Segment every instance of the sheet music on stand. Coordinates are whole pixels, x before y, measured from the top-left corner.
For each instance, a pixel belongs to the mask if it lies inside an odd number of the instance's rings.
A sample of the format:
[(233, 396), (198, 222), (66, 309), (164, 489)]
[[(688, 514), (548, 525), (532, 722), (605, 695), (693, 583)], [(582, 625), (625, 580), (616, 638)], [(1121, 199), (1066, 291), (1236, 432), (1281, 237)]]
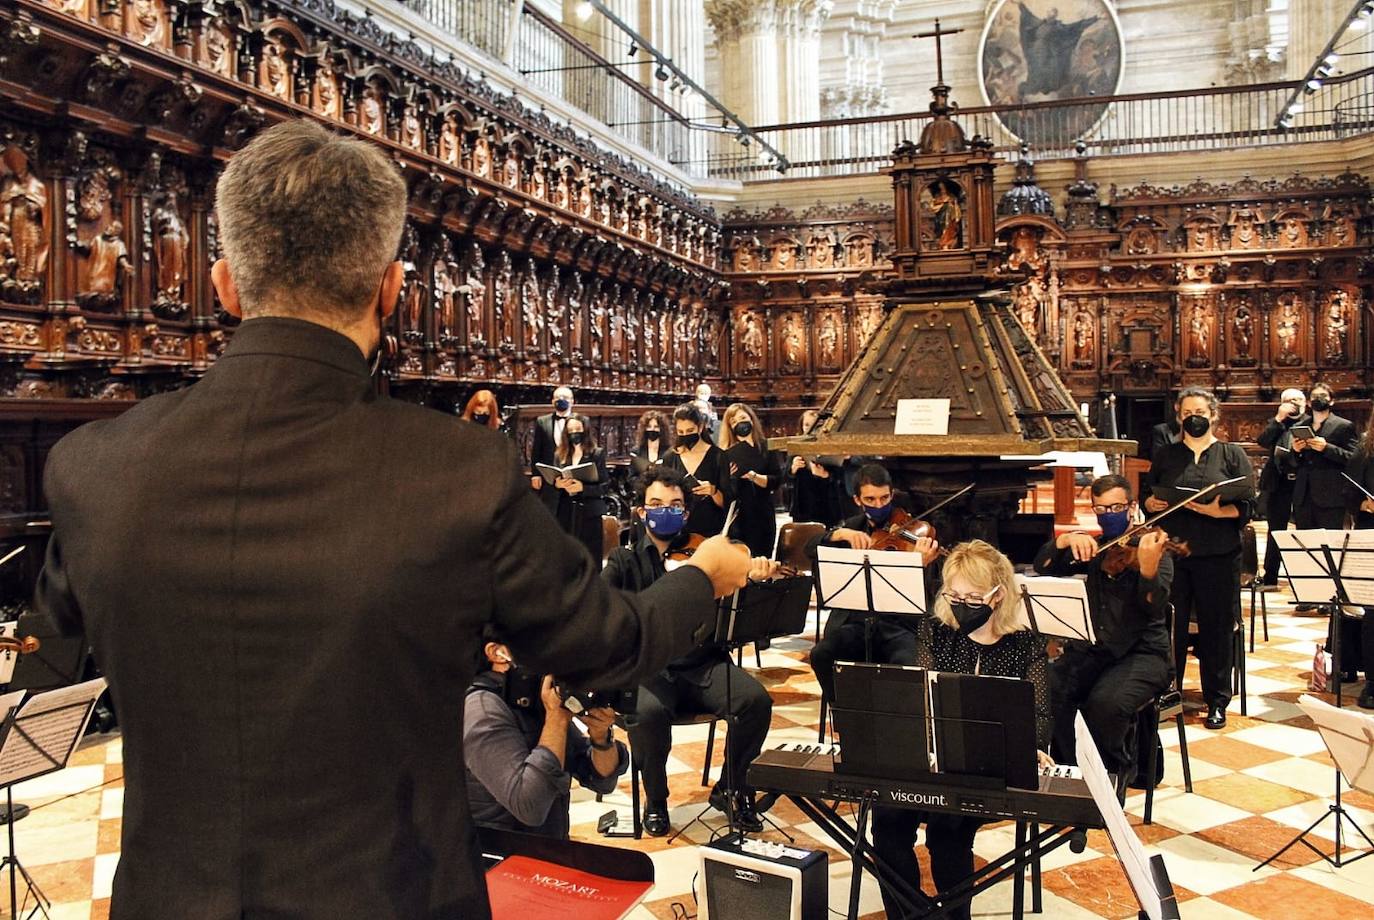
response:
[(1297, 701), (1300, 708), (1311, 718), (1341, 773), (1352, 788), (1374, 794), (1374, 717), (1354, 710), (1338, 708), (1305, 693)]
[(1106, 831), (1135, 896), (1142, 914), (1152, 920), (1178, 920), (1180, 915), (1175, 895), (1161, 855), (1149, 856), (1116, 797), (1115, 787), (1081, 713), (1075, 716), (1075, 744), (1078, 766), (1106, 826)]
[[(106, 686), (105, 678), (96, 679), (34, 695), (15, 711), (9, 730), (0, 746), (0, 787), (63, 769), (83, 734), (96, 702)], [(0, 707), (15, 695), (11, 694), (0, 699)]]
[(1362, 606), (1374, 606), (1374, 531), (1313, 530), (1277, 531), (1270, 535), (1276, 542), (1286, 575), (1298, 603), (1322, 605), (1331, 604), (1338, 591), (1322, 547), (1330, 547), (1347, 601)]
[(819, 605), (823, 607), (864, 611), (881, 614), (927, 615), (928, 611), (922, 559), (920, 553), (908, 552), (861, 550), (821, 545), (818, 549), (816, 580)]
[(1018, 607), (1018, 623), (1040, 634), (1097, 644), (1085, 580), (1071, 577), (1028, 576), (1017, 574), (1016, 584), (1023, 601)]

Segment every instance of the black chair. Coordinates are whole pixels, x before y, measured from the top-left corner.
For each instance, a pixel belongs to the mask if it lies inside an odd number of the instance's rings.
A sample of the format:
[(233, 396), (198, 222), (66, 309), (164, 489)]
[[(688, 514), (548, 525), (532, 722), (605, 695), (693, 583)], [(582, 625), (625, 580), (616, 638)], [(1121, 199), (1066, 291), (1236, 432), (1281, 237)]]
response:
[(1186, 793), (1192, 794), (1193, 788), (1184, 721), (1184, 711), (1181, 693), (1171, 686), (1168, 690), (1149, 699), (1137, 711), (1136, 735), (1137, 753), (1147, 744), (1149, 753), (1146, 758), (1146, 772), (1142, 778), (1145, 786), (1144, 824), (1151, 824), (1154, 791), (1157, 781), (1159, 725), (1167, 720), (1173, 719), (1177, 727)]
[(1267, 602), (1259, 569), (1259, 556), (1257, 546), (1257, 534), (1252, 524), (1247, 524), (1242, 533), (1241, 588), (1249, 591), (1249, 649), (1252, 653), (1255, 648), (1256, 627), (1255, 622), (1256, 600), (1258, 597), (1263, 627), (1263, 640), (1269, 642), (1267, 619)]
[[(716, 723), (723, 720), (715, 715), (708, 713), (694, 713), (679, 716), (671, 721), (673, 726), (709, 724), (707, 743), (702, 771), (702, 786), (709, 786), (716, 727)], [(631, 774), (632, 816), (635, 839), (642, 839), (641, 800), (641, 785), (639, 764), (631, 746)], [(616, 723), (629, 734), (622, 718), (617, 717)], [(596, 800), (602, 802), (602, 795), (597, 793)]]

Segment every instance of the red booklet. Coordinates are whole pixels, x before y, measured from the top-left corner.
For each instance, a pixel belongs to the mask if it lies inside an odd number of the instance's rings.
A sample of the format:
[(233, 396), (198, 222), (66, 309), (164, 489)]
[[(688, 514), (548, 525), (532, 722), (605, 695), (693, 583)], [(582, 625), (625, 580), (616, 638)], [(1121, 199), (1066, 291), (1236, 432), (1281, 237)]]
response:
[(530, 920), (530, 909), (557, 911), (559, 920), (621, 920), (643, 899), (652, 886), (651, 882), (620, 881), (516, 854), (507, 858), (485, 873), (493, 920)]

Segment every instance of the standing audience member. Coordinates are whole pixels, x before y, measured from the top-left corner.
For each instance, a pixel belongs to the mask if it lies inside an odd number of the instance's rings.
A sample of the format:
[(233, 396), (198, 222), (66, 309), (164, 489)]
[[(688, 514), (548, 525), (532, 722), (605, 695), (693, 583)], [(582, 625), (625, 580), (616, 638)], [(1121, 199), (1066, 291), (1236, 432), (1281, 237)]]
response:
[(480, 389), (468, 401), (460, 417), (465, 420), (490, 429), (494, 431), (499, 430), (501, 421), (499, 406), (494, 394), (489, 389)]
[[(1217, 730), (1225, 726), (1232, 685), (1233, 635), (1239, 621), (1239, 579), (1242, 529), (1252, 516), (1255, 495), (1253, 469), (1242, 446), (1217, 439), (1213, 429), (1220, 416), (1217, 398), (1207, 389), (1191, 386), (1180, 392), (1180, 423), (1183, 439), (1160, 450), (1148, 474), (1148, 487), (1197, 489), (1239, 476), (1245, 481), (1223, 488), (1202, 502), (1191, 502), (1160, 522), (1171, 538), (1187, 542), (1190, 553), (1176, 561), (1171, 598), (1174, 608), (1173, 635), (1176, 674), (1182, 675), (1190, 638), (1189, 623), (1195, 618), (1198, 629), (1194, 645), (1200, 667), (1202, 691), (1208, 710), (1204, 727)], [(1165, 509), (1171, 502), (1151, 494), (1144, 505), (1151, 514)]]
[[(1347, 470), (1348, 475), (1358, 486), (1347, 483), (1348, 505), (1354, 516), (1355, 529), (1374, 529), (1374, 501), (1366, 493), (1374, 495), (1374, 413), (1372, 413), (1366, 429), (1354, 452)], [(1366, 607), (1363, 619), (1359, 624), (1362, 638), (1358, 646), (1366, 682), (1357, 702), (1361, 708), (1374, 709), (1374, 608)], [(1342, 661), (1336, 664), (1354, 681), (1354, 669), (1344, 650), (1358, 647), (1353, 643), (1347, 643), (1350, 632), (1342, 631)], [(1348, 617), (1345, 622), (1353, 622)]]
[(1318, 382), (1309, 391), (1309, 415), (1300, 420), (1295, 427), (1310, 425), (1314, 436), (1305, 440), (1293, 436), (1292, 447), (1298, 459), (1297, 476), (1293, 493), (1293, 519), (1297, 529), (1340, 529), (1344, 527), (1346, 510), (1344, 497), (1346, 482), (1342, 475), (1356, 445), (1358, 433), (1353, 423), (1332, 412), (1334, 402), (1330, 386)]
[(594, 467), (595, 481), (585, 482), (572, 476), (560, 478), (553, 484), (557, 497), (556, 516), (561, 527), (585, 546), (592, 558), (599, 563), (605, 556), (603, 543), (602, 518), (606, 511), (604, 492), (608, 479), (604, 450), (598, 447), (593, 433), (581, 416), (573, 416), (563, 427), (563, 434), (555, 455), (556, 465), (562, 469), (590, 462)]
[(734, 495), (724, 452), (703, 437), (706, 421), (696, 403), (685, 403), (673, 412), (675, 431), (674, 438), (675, 448), (663, 465), (676, 469), (681, 475), (693, 477), (685, 485), (690, 516), (689, 531), (705, 536), (719, 534), (725, 523), (725, 509)]
[[(834, 462), (835, 458), (813, 459), (798, 456), (791, 458), (790, 475), (794, 482), (789, 512), (794, 521), (820, 523), (831, 526), (841, 518), (840, 493), (843, 489), (840, 473), (841, 465)], [(799, 435), (810, 434), (819, 419), (819, 410), (807, 409), (801, 414)]]
[[(917, 666), (930, 670), (1011, 678), (1032, 681), (1034, 689), (1038, 763), (1042, 766), (1053, 765), (1047, 752), (1051, 739), (1050, 693), (1044, 637), (1017, 625), (1018, 594), (1011, 562), (988, 543), (976, 540), (953, 547), (943, 566), (943, 588), (933, 604), (933, 616), (919, 617)], [(985, 821), (981, 818), (876, 805), (871, 812), (874, 855), (919, 889), (921, 873), (914, 849), (918, 828), (924, 822), (933, 880), (938, 891), (947, 891), (968, 877), (974, 870), (973, 845), (976, 832)], [(884, 889), (883, 898), (888, 918), (906, 916)], [(970, 904), (950, 911), (951, 920), (968, 920), (972, 913)]]
[(615, 713), (609, 708), (593, 708), (578, 716), (587, 732), (578, 731), (549, 674), (541, 675), (516, 666), (510, 649), (490, 630), (484, 647), (483, 668), (469, 689), (464, 704), (464, 743), (468, 797), (474, 821), (479, 825), (562, 839), (568, 839), (571, 779), (598, 794), (614, 792), (617, 779), (629, 766), (628, 749), (614, 738)]
[[(1293, 509), (1293, 496), (1297, 478), (1298, 458), (1293, 449), (1291, 429), (1304, 415), (1306, 408), (1306, 397), (1299, 388), (1288, 388), (1281, 393), (1280, 404), (1275, 416), (1257, 438), (1257, 443), (1268, 452), (1268, 459), (1259, 480), (1260, 503), (1265, 515), (1270, 535), (1287, 530)], [(1264, 558), (1263, 585), (1277, 586), (1281, 562), (1276, 543), (1271, 536), (1268, 540)]]
[(634, 437), (636, 445), (630, 454), (630, 471), (633, 478), (639, 478), (650, 468), (664, 462), (673, 449), (673, 434), (670, 420), (665, 413), (657, 409), (651, 409), (641, 414)]
[(556, 512), (560, 493), (547, 485), (538, 473), (533, 471), (536, 463), (556, 465), (556, 452), (563, 439), (564, 429), (569, 419), (577, 416), (586, 424), (586, 417), (573, 414), (574, 399), (573, 392), (569, 387), (561, 386), (554, 390), (552, 404), (553, 411), (536, 419), (531, 449), (530, 466), (532, 473), (531, 483), (550, 512)]
[(726, 409), (719, 438), (720, 447), (724, 450), (738, 506), (736, 519), (730, 535), (748, 545), (752, 556), (772, 557), (776, 536), (776, 511), (773, 498), (779, 476), (772, 454), (764, 449), (766, 439), (757, 415), (753, 409), (742, 403), (733, 403)]
[(700, 410), (704, 420), (702, 431), (702, 437), (712, 443), (718, 443), (719, 427), (719, 420), (716, 412), (711, 402), (712, 394), (712, 388), (707, 383), (700, 383), (696, 389), (695, 394), (695, 403)]

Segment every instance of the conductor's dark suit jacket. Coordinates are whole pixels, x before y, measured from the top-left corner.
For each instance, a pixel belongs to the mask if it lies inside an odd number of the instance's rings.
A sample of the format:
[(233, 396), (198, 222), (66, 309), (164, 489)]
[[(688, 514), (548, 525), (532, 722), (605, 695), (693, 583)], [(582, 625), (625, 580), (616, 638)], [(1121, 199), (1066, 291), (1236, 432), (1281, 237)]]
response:
[(505, 437), (421, 407), (375, 396), (366, 360), (351, 340), (313, 323), (271, 318), (246, 321), (205, 379), (187, 389), (147, 399), (119, 417), (78, 428), (52, 449), (44, 480), (55, 526), (36, 601), (70, 632), (84, 628), (110, 684), (123, 728), (125, 785), (121, 854), (110, 913), (115, 920), (288, 920), (486, 918), (489, 912), (465, 790), (461, 719), (484, 623), (497, 623), (522, 663), (582, 682), (630, 686), (691, 649), (706, 633), (703, 615), (715, 616), (708, 577), (688, 566), (635, 597), (608, 588), (582, 547), (550, 526)]
[[(533, 464), (538, 463), (558, 465), (556, 454), (558, 444), (554, 434), (555, 413), (549, 413), (536, 418), (532, 438), (530, 464), (531, 475), (537, 475)], [(545, 482), (536, 494), (552, 514), (556, 514), (561, 492)], [(584, 430), (589, 428), (589, 422), (586, 417), (572, 412), (567, 418), (576, 418), (583, 422)]]

